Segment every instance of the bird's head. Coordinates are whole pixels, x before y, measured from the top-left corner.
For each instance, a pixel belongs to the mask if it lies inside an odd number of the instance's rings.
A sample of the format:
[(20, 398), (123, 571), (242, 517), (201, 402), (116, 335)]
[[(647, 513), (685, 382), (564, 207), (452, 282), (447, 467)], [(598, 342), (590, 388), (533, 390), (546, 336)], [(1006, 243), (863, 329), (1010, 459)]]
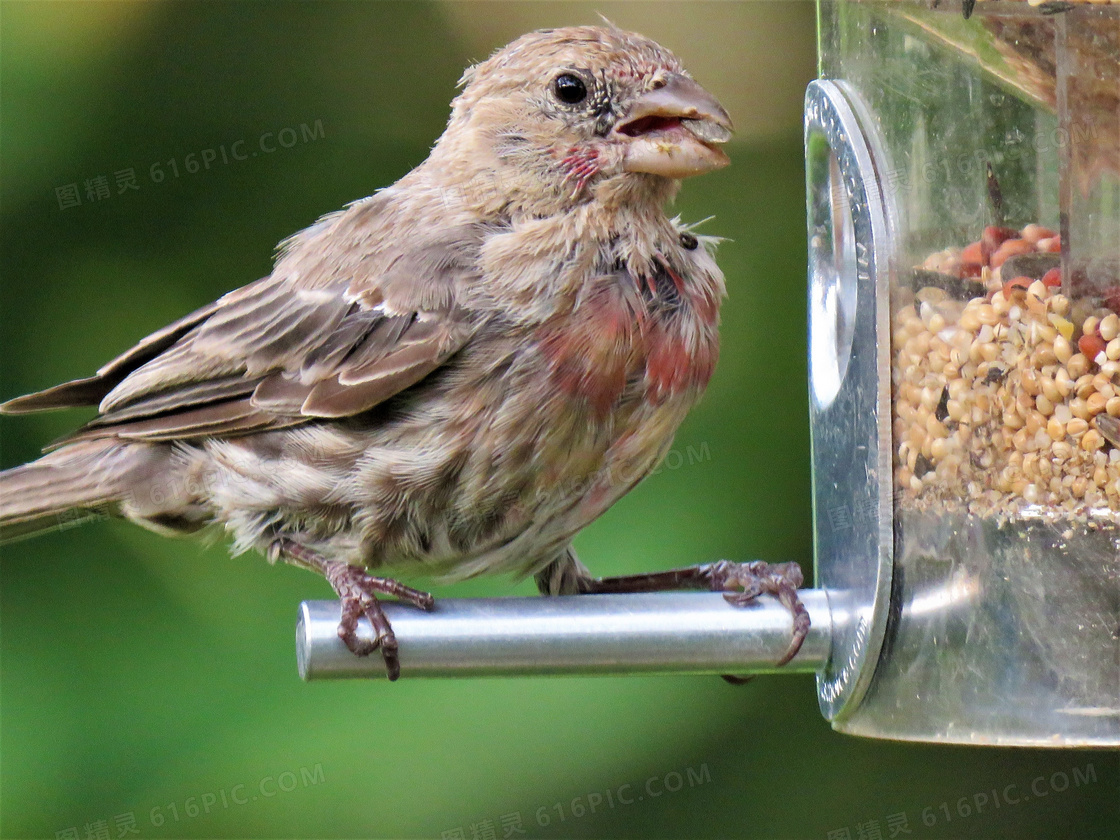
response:
[(678, 179), (724, 167), (729, 160), (719, 146), (731, 137), (732, 120), (717, 100), (691, 78), (674, 55), (650, 39), (612, 26), (589, 26), (530, 32), (464, 73), (462, 94), (455, 100), (449, 126), (436, 148), (436, 155), (471, 178), (488, 182), (497, 193), (554, 207), (587, 199), (600, 184), (606, 183), (610, 192), (632, 200), (636, 191), (663, 198), (674, 190)]

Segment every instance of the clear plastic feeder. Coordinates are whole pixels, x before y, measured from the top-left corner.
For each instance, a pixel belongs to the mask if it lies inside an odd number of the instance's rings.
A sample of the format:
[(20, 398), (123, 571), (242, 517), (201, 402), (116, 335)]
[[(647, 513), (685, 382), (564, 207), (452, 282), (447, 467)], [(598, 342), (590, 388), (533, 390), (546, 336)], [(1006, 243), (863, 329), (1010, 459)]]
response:
[(820, 707), (839, 730), (868, 736), (943, 742), (1071, 746), (1120, 744), (1120, 5), (979, 0), (968, 17), (958, 0), (820, 0), (820, 80), (811, 84), (805, 101), (810, 273), (810, 354), (817, 582), (827, 592), (833, 619), (832, 655), (819, 680)]

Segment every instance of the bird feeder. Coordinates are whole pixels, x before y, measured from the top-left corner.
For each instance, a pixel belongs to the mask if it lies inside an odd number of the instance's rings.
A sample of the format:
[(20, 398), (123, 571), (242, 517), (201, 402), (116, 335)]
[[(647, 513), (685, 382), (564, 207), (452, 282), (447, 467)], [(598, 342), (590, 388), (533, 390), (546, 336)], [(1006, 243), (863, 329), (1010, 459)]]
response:
[[(717, 593), (594, 595), (544, 599), (440, 600), (431, 614), (389, 604), (386, 611), (399, 641), (402, 675), (816, 672), (821, 710), (837, 730), (864, 736), (957, 743), (1080, 746), (1120, 743), (1120, 5), (1014, 0), (820, 0), (820, 79), (809, 86), (804, 106), (808, 190), (810, 373), (816, 585), (801, 594), (813, 625), (798, 656), (780, 670), (773, 667), (789, 644), (790, 614), (768, 595), (751, 608), (733, 608)], [(338, 603), (303, 603), (296, 640), (304, 679), (384, 676), (379, 657), (355, 658), (337, 638)]]
[(817, 580), (832, 604), (833, 647), (819, 681), (821, 708), (839, 730), (867, 736), (956, 743), (1079, 746), (1120, 744), (1120, 233), (1120, 6), (1073, 3), (834, 0), (819, 3), (820, 79), (808, 88), (805, 111), (809, 230), (811, 399)]

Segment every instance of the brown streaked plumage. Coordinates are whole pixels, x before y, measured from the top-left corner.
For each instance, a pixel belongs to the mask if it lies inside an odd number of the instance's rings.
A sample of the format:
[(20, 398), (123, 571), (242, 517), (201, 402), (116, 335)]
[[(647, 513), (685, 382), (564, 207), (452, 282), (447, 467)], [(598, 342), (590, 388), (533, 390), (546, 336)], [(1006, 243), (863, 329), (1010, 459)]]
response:
[[(717, 358), (718, 307), (725, 288), (709, 248), (663, 212), (682, 178), (726, 164), (718, 145), (730, 136), (730, 120), (717, 102), (689, 77), (672, 54), (642, 36), (607, 26), (531, 32), (466, 72), (446, 130), (425, 162), (392, 186), (330, 215), (283, 243), (273, 272), (155, 333), (90, 377), (12, 400), (1, 408), (12, 413), (97, 404), (99, 415), (37, 461), (0, 474), (0, 533), (10, 538), (50, 527), (74, 512), (108, 512), (156, 529), (187, 533), (214, 524), (231, 533), (236, 551), (256, 549), (323, 573), (344, 601), (341, 636), (357, 654), (381, 647), (392, 677), (397, 671), (395, 640), (374, 596), (381, 592), (430, 608), (432, 597), (368, 573), (410, 569), (460, 577), (502, 571), (536, 575), (544, 592), (576, 592), (621, 586), (594, 580), (571, 554), (570, 539), (651, 471), (667, 451), (675, 431), (708, 382)], [(750, 593), (745, 573), (709, 567), (662, 583), (732, 584)], [(758, 569), (755, 589), (788, 595), (800, 580), (790, 568)], [(353, 629), (364, 614), (377, 630), (375, 644), (362, 646)], [(794, 647), (808, 626), (802, 609)]]

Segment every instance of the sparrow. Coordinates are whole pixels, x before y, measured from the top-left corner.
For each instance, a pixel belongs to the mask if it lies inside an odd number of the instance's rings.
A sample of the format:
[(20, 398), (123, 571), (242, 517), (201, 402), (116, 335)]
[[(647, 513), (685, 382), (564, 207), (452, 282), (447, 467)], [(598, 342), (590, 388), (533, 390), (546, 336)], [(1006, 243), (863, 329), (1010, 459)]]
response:
[[(528, 32), (464, 73), (446, 129), (425, 161), (396, 183), (323, 218), (280, 244), (272, 272), (153, 333), (90, 376), (7, 401), (4, 414), (96, 405), (98, 415), (35, 461), (0, 473), (0, 539), (16, 538), (90, 516), (113, 515), (169, 535), (224, 529), (235, 553), (253, 550), (323, 574), (342, 601), (339, 637), (358, 656), (380, 650), (391, 680), (399, 675), (398, 645), (377, 596), (388, 596), (431, 610), (433, 597), (383, 575), (388, 571), (459, 579), (486, 573), (533, 575), (544, 595), (709, 586), (741, 605), (763, 592), (775, 594), (793, 613), (792, 659), (810, 624), (796, 591), (803, 581), (797, 564), (721, 563), (622, 578), (595, 579), (574, 555), (572, 537), (654, 470), (711, 377), (717, 359), (719, 310), (726, 286), (713, 257), (715, 239), (696, 235), (664, 212), (683, 178), (724, 167), (733, 123), (718, 101), (693, 80), (672, 53), (646, 37), (606, 24)], [(373, 625), (373, 641), (360, 639), (355, 629), (363, 616)]]

